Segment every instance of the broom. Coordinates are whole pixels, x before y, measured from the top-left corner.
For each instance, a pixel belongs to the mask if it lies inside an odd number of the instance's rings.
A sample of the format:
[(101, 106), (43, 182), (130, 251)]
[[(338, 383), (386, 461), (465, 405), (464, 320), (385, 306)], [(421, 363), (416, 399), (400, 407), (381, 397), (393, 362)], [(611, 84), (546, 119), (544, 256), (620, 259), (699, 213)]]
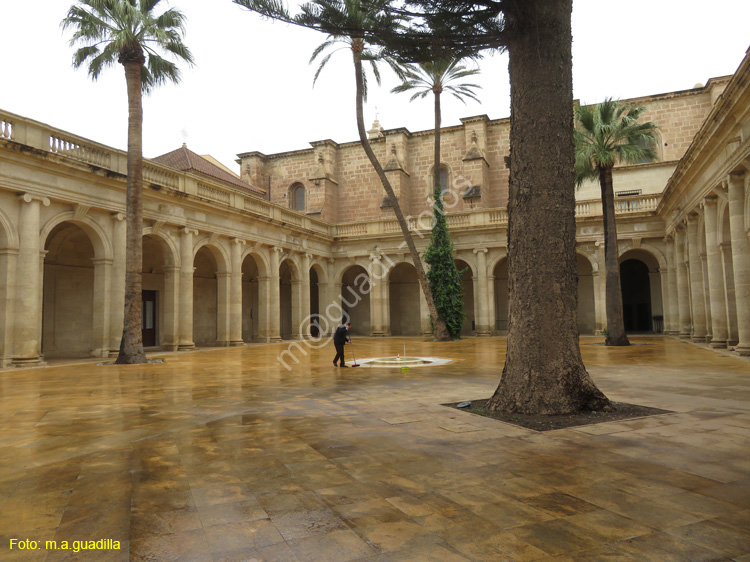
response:
[[(356, 356), (352, 346), (352, 353), (354, 361), (354, 363), (350, 366), (353, 367), (359, 367), (360, 365), (356, 360)], [(350, 339), (349, 343), (352, 344), (351, 340)]]

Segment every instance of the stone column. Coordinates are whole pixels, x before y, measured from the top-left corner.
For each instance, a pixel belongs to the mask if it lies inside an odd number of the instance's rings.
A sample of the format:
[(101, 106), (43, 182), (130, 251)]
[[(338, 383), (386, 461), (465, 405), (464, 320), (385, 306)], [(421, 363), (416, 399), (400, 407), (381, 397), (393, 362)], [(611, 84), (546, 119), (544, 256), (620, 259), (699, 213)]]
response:
[(663, 284), (664, 292), (665, 333), (671, 335), (679, 334), (679, 317), (678, 306), (677, 283), (677, 274), (675, 260), (675, 241), (673, 235), (669, 235), (665, 238), (666, 246), (667, 272), (666, 279), (666, 284)]
[(0, 280), (0, 323), (0, 368), (10, 367), (12, 360), (14, 327), (15, 313), (14, 315), (15, 295), (17, 278), (16, 273), (17, 268), (18, 248), (0, 248), (0, 271), (4, 274)]
[(230, 325), (231, 315), (230, 311), (231, 281), (231, 272), (216, 272), (217, 286), (217, 338), (216, 345), (226, 347), (230, 345)]
[(710, 289), (708, 275), (707, 256), (706, 252), (701, 252), (700, 255), (701, 262), (702, 294), (704, 304), (706, 333), (705, 341), (710, 343), (713, 333), (712, 328), (711, 309), (711, 305), (709, 293)]
[(737, 309), (735, 296), (732, 248), (730, 241), (719, 245), (723, 269), (723, 279), (726, 292), (726, 297), (727, 311), (726, 309), (728, 327), (727, 332), (727, 346), (732, 347), (738, 344), (737, 317)]
[(704, 299), (704, 294), (702, 261), (700, 256), (698, 238), (698, 223), (699, 217), (698, 213), (694, 212), (688, 215), (688, 256), (690, 279), (690, 285), (692, 309), (692, 327), (691, 340), (697, 342), (706, 342), (706, 315)]
[(179, 341), (178, 329), (180, 308), (179, 303), (180, 281), (180, 268), (176, 266), (172, 265), (163, 268), (164, 274), (164, 292), (159, 305), (162, 316), (161, 326), (163, 331), (160, 333), (159, 342), (162, 349), (168, 351), (175, 351), (178, 349)]
[(477, 290), (475, 302), (476, 336), (486, 336), (490, 335), (488, 312), (488, 296), (486, 256), (488, 251), (486, 248), (476, 248), (472, 251), (477, 255)]
[(687, 259), (685, 250), (686, 230), (683, 224), (676, 226), (675, 235), (675, 262), (678, 300), (679, 336), (684, 339), (689, 339), (691, 332), (691, 322), (690, 291), (686, 265)]
[(291, 339), (298, 339), (301, 337), (302, 323), (303, 318), (302, 313), (302, 290), (303, 282), (299, 279), (291, 281)]
[(19, 197), (21, 204), (19, 222), (19, 247), (17, 265), (17, 282), (14, 311), (15, 315), (13, 364), (17, 365), (42, 364), (40, 333), (42, 316), (40, 303), (42, 287), (42, 278), (40, 264), (42, 254), (40, 244), (40, 225), (41, 205), (49, 206), (49, 199), (26, 193)]
[(750, 241), (747, 232), (750, 225), (744, 225), (744, 208), (746, 195), (745, 182), (746, 173), (742, 172), (736, 172), (729, 175), (729, 211), (732, 248), (732, 262), (734, 277), (735, 300), (737, 309), (737, 321), (739, 342), (733, 350), (741, 356), (750, 356)]
[(712, 335), (710, 346), (716, 348), (726, 348), (728, 336), (728, 326), (726, 310), (726, 298), (723, 277), (723, 269), (718, 240), (718, 196), (712, 195), (706, 197), (704, 206), (705, 218), (707, 265), (709, 285), (709, 294), (711, 311)]
[(299, 318), (299, 322), (297, 326), (293, 326), (293, 333), (296, 332), (300, 338), (310, 338), (311, 307), (310, 294), (311, 289), (310, 280), (310, 265), (313, 255), (309, 253), (303, 253), (300, 258), (301, 264), (301, 280), (300, 295)]
[(181, 229), (180, 246), (180, 252), (181, 266), (180, 270), (179, 327), (179, 335), (178, 350), (187, 350), (195, 348), (195, 344), (193, 340), (193, 304), (194, 266), (193, 243), (193, 236), (198, 234), (197, 230), (186, 228)]
[(245, 240), (235, 239), (230, 240), (231, 252), (231, 272), (229, 294), (230, 294), (229, 311), (229, 344), (233, 346), (239, 346), (244, 345), (242, 334), (242, 328), (243, 320), (242, 316), (243, 304), (242, 281), (242, 253)]
[(370, 278), (371, 287), (370, 300), (371, 334), (374, 337), (380, 337), (385, 336), (385, 330), (383, 318), (383, 282), (387, 274), (386, 268), (381, 261), (381, 256), (371, 253), (370, 256), (370, 265), (368, 273)]
[(272, 248), (271, 255), (269, 277), (269, 291), (268, 295), (269, 305), (269, 337), (270, 341), (278, 342), (282, 339), (280, 333), (281, 324), (280, 319), (281, 310), (280, 295), (280, 258), (283, 248), (277, 246)]
[(112, 271), (113, 259), (100, 258), (92, 260), (94, 267), (94, 274), (93, 323), (92, 327), (93, 345), (91, 353), (92, 357), (100, 357), (107, 358), (109, 354), (110, 334), (110, 289), (112, 282)]
[(124, 327), (125, 281), (126, 257), (126, 228), (125, 213), (113, 213), (111, 217), (113, 222), (113, 246), (112, 279), (110, 293), (110, 325), (109, 356), (114, 357), (118, 355)]

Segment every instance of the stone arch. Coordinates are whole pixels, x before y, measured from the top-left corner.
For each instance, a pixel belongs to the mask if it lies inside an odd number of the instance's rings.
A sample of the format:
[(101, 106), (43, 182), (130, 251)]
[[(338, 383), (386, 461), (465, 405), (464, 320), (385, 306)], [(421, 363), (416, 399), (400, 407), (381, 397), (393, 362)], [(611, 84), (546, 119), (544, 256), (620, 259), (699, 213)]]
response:
[(247, 342), (260, 340), (262, 329), (266, 326), (267, 306), (264, 306), (268, 298), (267, 291), (267, 284), (261, 280), (267, 276), (267, 269), (259, 253), (252, 251), (244, 252), (241, 263), (242, 303), (242, 339)]
[(226, 273), (230, 271), (230, 263), (229, 255), (226, 248), (221, 244), (212, 241), (210, 237), (206, 237), (195, 243), (193, 250), (193, 258), (194, 260), (201, 248), (205, 247), (213, 255), (217, 268), (217, 273)]
[(625, 321), (625, 329), (629, 332), (648, 332), (655, 331), (659, 332), (663, 330), (663, 309), (661, 287), (661, 266), (658, 253), (654, 254), (650, 248), (642, 246), (638, 248), (630, 248), (621, 253), (619, 260), (620, 264), (620, 275), (623, 305), (623, 313)]
[(174, 349), (178, 342), (176, 316), (178, 308), (180, 254), (172, 238), (166, 231), (159, 229), (155, 233), (153, 227), (147, 227), (143, 229), (142, 264), (142, 294), (143, 298), (142, 313), (142, 337), (144, 347), (160, 346), (166, 349)]
[(19, 246), (19, 241), (17, 229), (15, 228), (4, 210), (0, 208), (0, 249), (10, 249), (17, 250)]
[(461, 335), (466, 336), (471, 336), (475, 329), (476, 314), (475, 307), (475, 285), (476, 273), (475, 275), (476, 268), (467, 260), (462, 255), (453, 259), (460, 274), (464, 270), (461, 276), (463, 299), (464, 323), (462, 328)]
[(40, 247), (45, 247), (50, 234), (60, 223), (67, 222), (76, 225), (86, 233), (93, 246), (95, 259), (113, 259), (113, 247), (111, 241), (102, 228), (94, 219), (89, 216), (82, 216), (76, 217), (74, 210), (56, 215), (47, 221), (40, 231)]
[(176, 244), (172, 236), (160, 229), (155, 232), (153, 231), (153, 227), (145, 227), (143, 230), (143, 237), (149, 236), (159, 240), (158, 242), (163, 250), (168, 250), (165, 253), (165, 265), (169, 267), (181, 267), (181, 260), (178, 246)]
[[(105, 300), (95, 303), (97, 289), (106, 290), (106, 276), (103, 269), (112, 263), (97, 257), (96, 245), (91, 237), (91, 230), (82, 228), (80, 221), (64, 221), (55, 221), (55, 226), (48, 228), (52, 221), (48, 222), (44, 230), (43, 247), (46, 252), (43, 267), (42, 298), (42, 354), (49, 358), (90, 356), (95, 349), (99, 355), (106, 344), (103, 340)], [(104, 252), (100, 239), (99, 251)]]
[(241, 257), (243, 262), (249, 255), (253, 258), (258, 268), (258, 274), (262, 277), (269, 275), (270, 263), (268, 256), (258, 248), (250, 247), (244, 250)]
[(419, 335), (421, 326), (421, 293), (415, 266), (411, 262), (401, 261), (391, 268), (388, 277), (388, 295), (390, 314), (390, 333), (395, 336), (414, 336)]
[(215, 346), (220, 337), (219, 304), (222, 300), (220, 293), (224, 290), (224, 286), (226, 279), (226, 267), (225, 254), (215, 245), (205, 239), (195, 245), (193, 255), (193, 340), (197, 346)]
[[(343, 319), (349, 319), (353, 324), (351, 333), (358, 335), (370, 335), (371, 331), (370, 298), (371, 286), (369, 273), (366, 267), (355, 263), (347, 266), (341, 273), (341, 289), (339, 295), (339, 301), (334, 305), (329, 305), (326, 310), (326, 317), (334, 326)], [(341, 318), (336, 318), (337, 312), (340, 305)]]
[(298, 334), (300, 321), (299, 314), (301, 299), (301, 287), (300, 266), (294, 256), (288, 255), (279, 263), (279, 294), (278, 313), (281, 319), (280, 326), (280, 330), (282, 339), (292, 339), (294, 335)]

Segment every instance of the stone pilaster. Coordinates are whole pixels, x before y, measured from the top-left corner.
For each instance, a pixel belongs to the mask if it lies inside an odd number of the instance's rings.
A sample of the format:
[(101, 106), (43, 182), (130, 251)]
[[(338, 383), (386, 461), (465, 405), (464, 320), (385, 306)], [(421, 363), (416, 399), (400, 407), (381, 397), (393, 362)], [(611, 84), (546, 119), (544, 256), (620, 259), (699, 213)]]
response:
[(194, 270), (193, 237), (198, 234), (197, 230), (185, 227), (181, 229), (180, 244), (180, 254), (181, 266), (180, 270), (179, 327), (179, 334), (178, 349), (183, 350), (193, 349), (195, 346), (193, 339), (193, 298)]
[(685, 249), (686, 235), (685, 225), (681, 224), (677, 226), (675, 233), (675, 261), (678, 301), (679, 336), (685, 339), (689, 339), (691, 334), (691, 323), (690, 290), (688, 277), (687, 258)]
[(702, 286), (703, 287), (702, 296), (704, 305), (706, 333), (705, 340), (707, 342), (711, 342), (712, 337), (711, 303), (709, 294), (710, 290), (709, 285), (707, 259), (707, 255), (705, 251), (700, 253), (701, 264)]
[(734, 285), (733, 258), (731, 242), (726, 242), (719, 245), (723, 269), (723, 278), (726, 289), (726, 295), (728, 332), (727, 347), (734, 347), (739, 342), (737, 324), (737, 309)]
[(20, 196), (19, 239), (19, 246), (17, 266), (17, 275), (18, 283), (16, 289), (14, 311), (15, 315), (13, 364), (19, 366), (42, 363), (40, 334), (41, 324), (41, 308), (40, 304), (42, 285), (40, 234), (40, 223), (41, 205), (50, 206), (50, 199), (26, 193)]
[(723, 278), (723, 269), (718, 241), (718, 196), (712, 195), (705, 199), (704, 204), (707, 259), (707, 267), (712, 328), (710, 346), (716, 348), (726, 348), (728, 336), (725, 289)]
[(729, 212), (732, 249), (732, 260), (734, 279), (735, 300), (737, 308), (738, 343), (734, 350), (741, 356), (750, 356), (750, 242), (747, 231), (750, 225), (745, 225), (744, 216), (745, 199), (747, 195), (745, 186), (746, 176), (745, 172), (730, 173), (729, 182)]

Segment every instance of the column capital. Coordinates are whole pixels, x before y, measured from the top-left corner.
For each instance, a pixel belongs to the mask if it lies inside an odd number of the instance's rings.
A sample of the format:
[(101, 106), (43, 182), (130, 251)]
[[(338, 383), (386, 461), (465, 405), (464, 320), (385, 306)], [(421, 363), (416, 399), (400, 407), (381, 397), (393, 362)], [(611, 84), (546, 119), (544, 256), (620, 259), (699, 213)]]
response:
[(686, 219), (688, 223), (688, 224), (692, 224), (697, 223), (697, 222), (701, 215), (701, 214), (697, 209), (689, 212)]
[(197, 229), (191, 228), (186, 226), (180, 229), (180, 232), (187, 235), (187, 234), (198, 235), (199, 231)]
[(180, 267), (173, 265), (169, 265), (171, 266), (167, 266), (161, 267), (165, 274), (166, 273), (173, 273), (178, 272), (180, 271)]
[(243, 239), (237, 238), (230, 238), (231, 243), (235, 244), (239, 246), (242, 246), (247, 244), (247, 241)]
[(280, 246), (273, 246), (271, 249), (272, 251), (280, 254), (280, 253), (284, 251), (284, 248)]
[(314, 254), (307, 252), (303, 254), (308, 260), (313, 260), (314, 256), (315, 258)]
[(473, 251), (474, 254), (480, 254), (480, 253), (484, 254), (488, 253), (488, 249), (486, 248), (474, 248)]
[(744, 182), (745, 174), (745, 170), (739, 169), (729, 173), (727, 178), (729, 183)]
[(114, 221), (120, 222), (121, 221), (125, 220), (126, 216), (124, 213), (116, 212), (112, 213), (111, 212), (110, 218)]
[(112, 258), (95, 258), (91, 260), (92, 264), (96, 266), (99, 265), (112, 265), (114, 261)]
[(30, 203), (34, 201), (39, 201), (43, 206), (47, 207), (50, 205), (50, 201), (47, 197), (34, 194), (28, 192), (19, 195), (18, 197), (21, 202)]
[(702, 203), (705, 206), (713, 206), (717, 205), (719, 197), (714, 193), (711, 193), (705, 197)]

